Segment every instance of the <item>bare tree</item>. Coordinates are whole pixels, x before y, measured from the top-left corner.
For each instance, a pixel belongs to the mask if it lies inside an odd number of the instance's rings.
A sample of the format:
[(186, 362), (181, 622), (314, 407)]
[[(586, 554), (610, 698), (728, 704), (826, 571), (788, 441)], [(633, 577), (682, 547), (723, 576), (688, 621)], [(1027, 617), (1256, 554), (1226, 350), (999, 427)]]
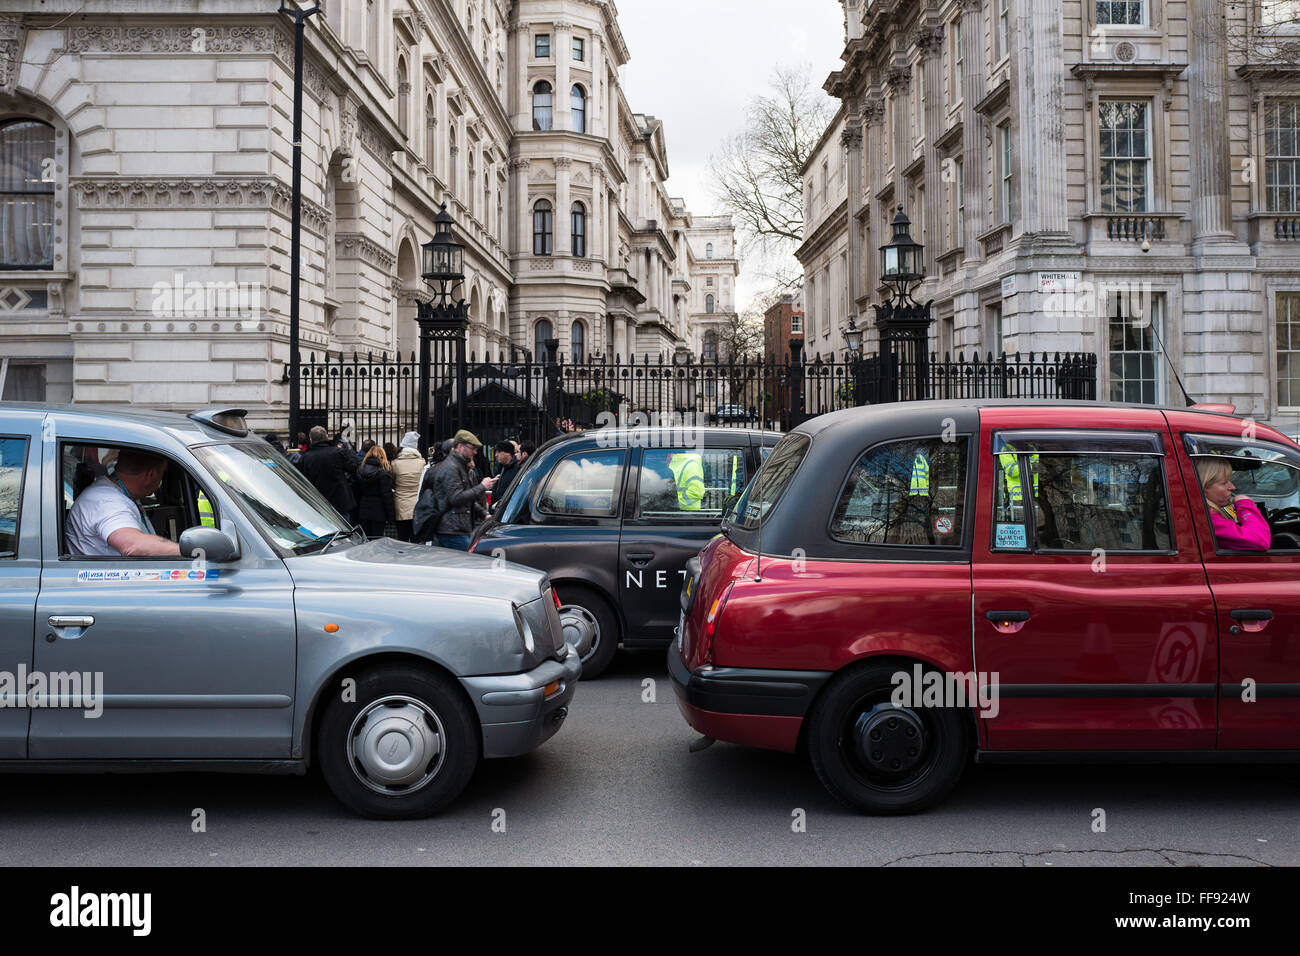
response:
[(1198, 37), (1225, 44), (1229, 63), (1278, 66), (1300, 66), (1300, 0), (1227, 0), (1219, 16), (1197, 21), (1192, 28)]
[(725, 140), (719, 153), (711, 158), (710, 167), (720, 203), (735, 219), (744, 243), (760, 254), (768, 276), (785, 292), (800, 282), (803, 274), (791, 254), (803, 240), (803, 170), (836, 110), (836, 104), (813, 82), (811, 64), (775, 67), (767, 93), (753, 98), (746, 109), (744, 129)]

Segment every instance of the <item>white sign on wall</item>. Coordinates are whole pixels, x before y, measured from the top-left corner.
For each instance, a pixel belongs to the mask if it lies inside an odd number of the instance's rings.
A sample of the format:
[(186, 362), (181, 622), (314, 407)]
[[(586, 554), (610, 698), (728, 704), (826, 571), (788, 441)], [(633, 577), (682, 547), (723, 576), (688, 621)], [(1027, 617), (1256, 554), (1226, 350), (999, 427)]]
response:
[(1015, 274), (1001, 278), (1001, 294), (1003, 298), (1014, 296), (1017, 292), (1016, 277)]
[(1038, 272), (1038, 282), (1039, 292), (1045, 294), (1077, 291), (1076, 290), (1081, 279), (1081, 273), (1077, 271), (1071, 272)]

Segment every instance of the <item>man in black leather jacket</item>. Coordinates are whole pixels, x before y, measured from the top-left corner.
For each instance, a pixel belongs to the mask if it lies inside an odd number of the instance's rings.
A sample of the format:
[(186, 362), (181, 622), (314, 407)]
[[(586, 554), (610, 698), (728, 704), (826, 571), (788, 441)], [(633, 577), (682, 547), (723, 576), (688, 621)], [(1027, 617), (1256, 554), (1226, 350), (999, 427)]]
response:
[(437, 539), (439, 546), (468, 552), (473, 524), (473, 508), (484, 493), (494, 487), (497, 479), (485, 478), (475, 484), (471, 476), (471, 463), (481, 443), (471, 432), (462, 429), (453, 436), (451, 451), (443, 461), (436, 466), (433, 476), (435, 494), (442, 514), (437, 527)]

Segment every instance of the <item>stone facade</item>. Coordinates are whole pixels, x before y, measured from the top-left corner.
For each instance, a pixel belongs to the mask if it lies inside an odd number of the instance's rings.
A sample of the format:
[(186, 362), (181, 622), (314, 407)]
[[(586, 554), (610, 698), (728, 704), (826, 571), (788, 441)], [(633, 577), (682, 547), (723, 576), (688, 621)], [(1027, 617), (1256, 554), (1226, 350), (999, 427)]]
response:
[[(1292, 182), (1295, 151), (1279, 148), (1296, 124), (1300, 70), (1258, 61), (1250, 46), (1227, 39), (1260, 26), (1260, 3), (1222, 5), (1214, 0), (1150, 0), (1124, 5), (1097, 0), (843, 0), (847, 35), (843, 68), (830, 75), (825, 88), (841, 100), (842, 135), (830, 130), (804, 172), (811, 213), (801, 258), (807, 282), (809, 338), (841, 351), (848, 313), (865, 314), (888, 294), (879, 281), (879, 246), (890, 238), (889, 222), (900, 202), (912, 220), (912, 236), (926, 245), (927, 277), (915, 296), (935, 301), (931, 346), (936, 352), (1085, 350), (1099, 357), (1099, 398), (1183, 404), (1171, 365), (1194, 400), (1233, 402), (1241, 413), (1295, 430), (1300, 408), (1290, 331), (1300, 314), (1300, 268), (1295, 191), (1276, 184)], [(828, 312), (811, 282), (824, 283), (829, 265), (833, 292)], [(844, 187), (835, 195), (837, 163), (846, 170)], [(846, 262), (844, 275), (833, 274), (837, 254)], [(821, 170), (832, 168), (829, 198)], [(836, 307), (840, 289), (849, 305)]]
[[(539, 339), (559, 338), (563, 354), (667, 352), (691, 346), (689, 214), (666, 198), (667, 154), (662, 123), (629, 109), (617, 73), (629, 56), (612, 1), (583, 0), (326, 0), (307, 26), (304, 78), (301, 327), (302, 357), (329, 351), (412, 354), (418, 346), (415, 312), (428, 293), (420, 276), (420, 244), (432, 235), (432, 218), (445, 202), (465, 251), (468, 348), (478, 358), (535, 349)], [(0, 17), (0, 133), (36, 119), (49, 143), (38, 206), (52, 215), (37, 226), (48, 262), (0, 265), (0, 355), (5, 397), (131, 403), (182, 411), (217, 402), (245, 405), (257, 427), (283, 426), (287, 411), (293, 33), (290, 21), (258, 0), (201, 0), (172, 15), (137, 0), (16, 0)], [(550, 204), (550, 220), (533, 222), (541, 200)], [(535, 224), (550, 228), (537, 246)]]

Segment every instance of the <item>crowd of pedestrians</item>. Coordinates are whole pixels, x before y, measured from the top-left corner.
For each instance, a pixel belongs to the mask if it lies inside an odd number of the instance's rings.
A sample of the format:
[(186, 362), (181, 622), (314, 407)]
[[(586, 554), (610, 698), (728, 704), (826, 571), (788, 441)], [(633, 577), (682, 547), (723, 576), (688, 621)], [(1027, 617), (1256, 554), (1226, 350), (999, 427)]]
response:
[[(468, 551), (473, 528), (486, 517), (492, 493), (505, 493), (536, 447), (532, 441), (503, 440), (493, 446), (491, 464), (486, 461), (482, 442), (466, 428), (431, 446), (427, 460), (420, 452), (420, 436), (415, 430), (404, 433), (400, 446), (367, 439), (359, 447), (353, 446), (353, 421), (344, 420), (342, 429), (332, 437), (321, 425), (296, 435), (296, 442), (287, 448), (276, 433), (267, 433), (266, 440), (300, 469), (314, 487), (337, 510), (371, 538), (386, 537)], [(481, 461), (493, 474), (483, 475), (479, 467)]]

